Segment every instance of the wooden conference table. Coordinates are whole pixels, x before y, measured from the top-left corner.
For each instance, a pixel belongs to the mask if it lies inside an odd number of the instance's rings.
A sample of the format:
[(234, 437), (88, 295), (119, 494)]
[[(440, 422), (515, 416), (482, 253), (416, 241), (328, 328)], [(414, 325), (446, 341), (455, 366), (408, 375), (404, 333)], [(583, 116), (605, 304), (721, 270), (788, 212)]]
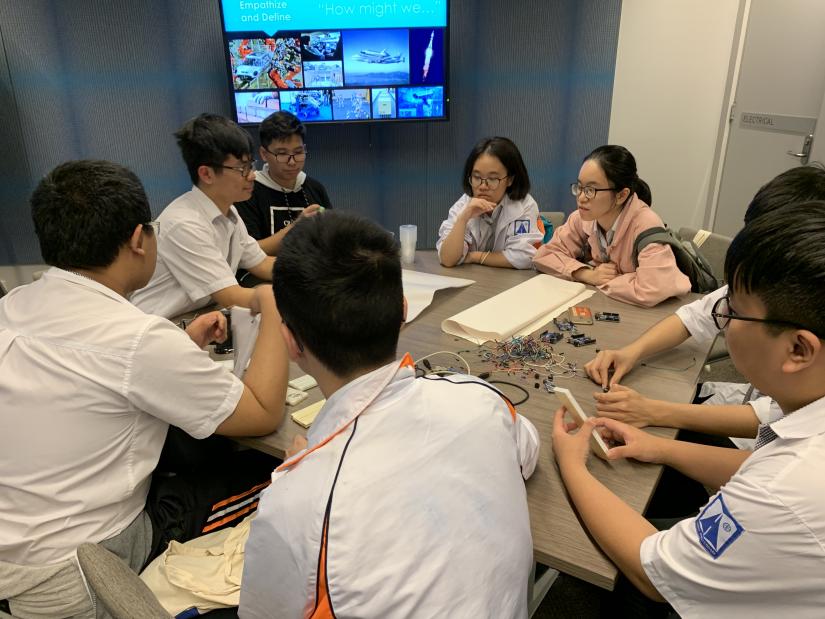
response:
[[(516, 409), (531, 420), (539, 432), (541, 443), (539, 462), (533, 476), (526, 482), (535, 558), (538, 562), (607, 589), (614, 588), (617, 570), (584, 530), (568, 499), (553, 458), (551, 440), (553, 413), (559, 407), (555, 397), (547, 393), (531, 371), (527, 379), (496, 371), (489, 380), (499, 379), (517, 383), (529, 391), (529, 400)], [(411, 269), (442, 275), (472, 279), (477, 282), (467, 288), (439, 290), (428, 308), (402, 330), (398, 350), (400, 355), (409, 351), (415, 360), (437, 351), (473, 351), (462, 354), (476, 375), (493, 369), (491, 364), (480, 360), (474, 344), (441, 331), (441, 322), (457, 313), (534, 276), (534, 271), (518, 271), (470, 265), (449, 269), (441, 267), (434, 251), (418, 251)], [(577, 348), (563, 341), (553, 347), (581, 366), (595, 355), (595, 348), (617, 348), (632, 341), (658, 321), (675, 311), (686, 299), (671, 299), (652, 309), (643, 309), (613, 300), (597, 292), (583, 303), (597, 311), (620, 312), (621, 323), (600, 323), (578, 328), (597, 340), (596, 344)], [(709, 347), (699, 347), (689, 341), (674, 350), (649, 359), (647, 367), (638, 367), (621, 382), (652, 398), (689, 402)], [(605, 462), (592, 455), (587, 466), (595, 476), (637, 511), (641, 512), (646, 508), (660, 476), (662, 467), (629, 461)], [(320, 389), (309, 390), (309, 398), (294, 407), (288, 407), (279, 431), (264, 437), (238, 439), (241, 443), (282, 458), (296, 434), (306, 432), (290, 418), (290, 413), (322, 398)], [(592, 414), (596, 408), (592, 395), (598, 389), (589, 379), (556, 377), (556, 384), (572, 391), (586, 412)], [(496, 385), (515, 402), (524, 397), (517, 389)], [(431, 359), (435, 365), (459, 365), (452, 356)], [(672, 437), (677, 433), (673, 429), (653, 428), (655, 434)], [(300, 369), (294, 366), (290, 368), (290, 378), (302, 375)]]

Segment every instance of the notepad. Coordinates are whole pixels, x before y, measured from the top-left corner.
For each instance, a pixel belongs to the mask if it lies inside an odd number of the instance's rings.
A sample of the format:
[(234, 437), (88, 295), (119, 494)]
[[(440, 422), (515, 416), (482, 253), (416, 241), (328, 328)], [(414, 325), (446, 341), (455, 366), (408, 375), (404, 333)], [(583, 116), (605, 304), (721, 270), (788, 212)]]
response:
[(593, 290), (587, 289), (583, 284), (560, 279), (549, 275), (541, 274), (530, 279), (447, 319), (442, 322), (442, 330), (446, 333), (464, 338), (478, 344), (493, 340), (502, 340), (510, 337), (527, 335), (541, 327), (573, 305), (577, 305), (594, 294)]
[(297, 423), (304, 428), (309, 428), (312, 424), (327, 400), (323, 399), (319, 401), (291, 414), (291, 418)]

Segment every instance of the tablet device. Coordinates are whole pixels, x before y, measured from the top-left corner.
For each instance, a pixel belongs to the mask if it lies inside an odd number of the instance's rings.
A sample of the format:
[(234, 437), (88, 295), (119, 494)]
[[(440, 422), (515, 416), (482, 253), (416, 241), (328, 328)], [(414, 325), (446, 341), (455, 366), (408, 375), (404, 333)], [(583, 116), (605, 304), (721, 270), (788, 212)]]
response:
[[(568, 389), (560, 387), (555, 387), (555, 394), (560, 402), (572, 416), (576, 424), (580, 427), (584, 424), (589, 417), (583, 410), (573, 395)], [(607, 459), (607, 455), (608, 447), (601, 436), (595, 428), (591, 437), (591, 448), (599, 454), (602, 458)]]

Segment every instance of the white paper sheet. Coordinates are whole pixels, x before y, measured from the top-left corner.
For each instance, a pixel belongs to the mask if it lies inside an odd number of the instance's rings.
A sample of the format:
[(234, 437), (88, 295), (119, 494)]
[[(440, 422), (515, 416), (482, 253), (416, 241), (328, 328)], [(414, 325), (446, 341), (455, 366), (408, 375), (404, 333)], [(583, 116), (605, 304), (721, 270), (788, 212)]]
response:
[(402, 274), (403, 291), (406, 298), (408, 306), (406, 323), (410, 323), (431, 303), (435, 292), (441, 289), (455, 287), (463, 287), (473, 284), (475, 280), (457, 278), (403, 269)]
[(251, 358), (260, 327), (260, 314), (253, 317), (248, 308), (235, 306), (231, 308), (231, 324), (234, 353), (234, 364), (233, 373), (242, 379)]
[(442, 321), (442, 330), (446, 333), (467, 339), (479, 345), (490, 340), (503, 340), (515, 335), (521, 336), (531, 333), (565, 311), (569, 307), (580, 303), (594, 294), (594, 290), (588, 290), (584, 284), (563, 280), (549, 275), (541, 274)]

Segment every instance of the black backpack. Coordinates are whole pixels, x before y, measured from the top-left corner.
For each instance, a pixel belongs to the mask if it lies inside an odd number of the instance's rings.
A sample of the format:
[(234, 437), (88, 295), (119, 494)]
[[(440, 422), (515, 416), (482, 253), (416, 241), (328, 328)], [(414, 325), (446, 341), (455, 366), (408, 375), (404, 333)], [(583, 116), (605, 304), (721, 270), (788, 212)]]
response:
[(655, 243), (669, 245), (673, 251), (679, 270), (690, 278), (692, 292), (703, 293), (714, 291), (720, 287), (720, 282), (715, 276), (710, 265), (692, 241), (679, 240), (670, 229), (661, 227), (653, 227), (640, 233), (635, 240), (632, 254), (634, 268), (638, 268), (638, 255), (648, 244)]

